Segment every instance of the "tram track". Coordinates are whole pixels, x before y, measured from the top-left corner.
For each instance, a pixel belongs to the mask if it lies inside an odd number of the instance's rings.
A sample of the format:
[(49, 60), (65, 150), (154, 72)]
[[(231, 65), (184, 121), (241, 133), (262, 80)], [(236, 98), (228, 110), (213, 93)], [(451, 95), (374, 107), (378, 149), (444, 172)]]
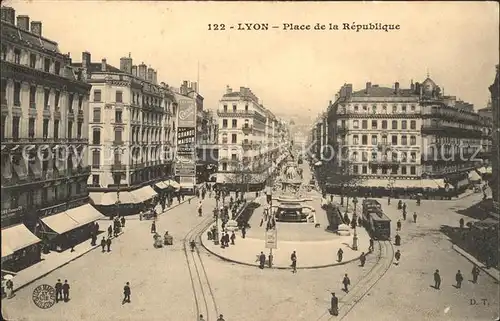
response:
[[(207, 227), (212, 223), (212, 217), (206, 218), (195, 226), (187, 233), (183, 239), (183, 248), (189, 272), (196, 310), (196, 319), (202, 314), (207, 321), (215, 321), (219, 314), (217, 303), (216, 304), (214, 293), (210, 283), (208, 277), (199, 249), (202, 234)], [(196, 245), (193, 251), (190, 248), (190, 244), (193, 240)]]
[(393, 263), (394, 257), (394, 249), (392, 243), (389, 241), (378, 241), (379, 250), (375, 263), (364, 277), (354, 285), (352, 286), (350, 291), (339, 301), (339, 313), (336, 317), (329, 314), (329, 310), (316, 320), (319, 321), (343, 320), (348, 314), (363, 298), (385, 275)]

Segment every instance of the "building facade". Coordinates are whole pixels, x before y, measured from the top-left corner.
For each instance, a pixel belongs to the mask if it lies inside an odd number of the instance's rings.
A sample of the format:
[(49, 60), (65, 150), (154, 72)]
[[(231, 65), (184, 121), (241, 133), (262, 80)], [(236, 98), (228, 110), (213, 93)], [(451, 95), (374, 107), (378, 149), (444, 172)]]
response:
[(283, 126), (279, 126), (279, 120), (267, 109), (260, 103), (258, 98), (249, 88), (241, 87), (239, 92), (235, 92), (228, 86), (225, 93), (219, 103), (217, 113), (219, 120), (218, 126), (219, 130), (219, 164), (217, 176), (217, 183), (233, 185), (241, 189), (262, 189), (271, 173), (272, 166), (285, 147)]
[(489, 184), (492, 190), (493, 200), (498, 213), (500, 198), (500, 190), (499, 186), (500, 182), (500, 172), (499, 165), (500, 151), (499, 132), (500, 128), (499, 124), (500, 112), (499, 113), (500, 105), (500, 87), (499, 64), (496, 67), (496, 75), (493, 84), (489, 88), (491, 95), (491, 103), (493, 119), (492, 142), (492, 179)]
[(211, 110), (203, 110), (203, 116), (202, 125), (200, 138), (198, 139), (197, 152), (197, 183), (212, 181), (216, 180), (216, 175), (218, 163), (218, 122), (217, 115)]
[[(80, 73), (72, 68), (70, 56), (60, 53), (57, 43), (43, 36), (41, 21), (30, 21), (29, 16), (18, 16), (15, 24), (15, 12), (13, 8), (1, 7), (1, 163), (2, 173), (1, 188), (2, 262), (15, 269), (27, 266), (40, 258), (40, 247), (35, 245), (42, 239), (51, 244), (59, 243), (61, 239), (89, 223), (92, 217), (81, 218), (83, 208), (88, 201), (87, 179), (91, 173), (87, 161), (88, 133), (88, 101), (90, 86), (83, 81)], [(72, 226), (61, 224), (69, 215), (76, 223)]]
[(487, 146), (488, 121), (473, 111), (473, 106), (452, 96), (444, 96), (433, 80), (428, 77), (421, 83), (411, 83), (409, 88), (402, 89), (397, 81), (393, 87), (382, 87), (368, 82), (363, 90), (353, 91), (351, 84), (345, 84), (338, 93), (335, 102), (329, 105), (325, 124), (317, 132), (322, 145), (330, 145), (338, 156), (333, 163), (337, 166), (339, 156), (348, 166), (349, 174), (362, 180), (372, 183), (376, 180), (385, 187), (423, 187), (418, 180), (433, 180), (432, 184), (442, 187), (449, 185), (461, 190), (468, 185), (467, 174), (481, 164), (480, 153), (484, 154), (483, 145)]
[[(73, 64), (80, 69), (88, 84), (92, 85), (89, 107), (90, 113), (89, 125), (87, 129), (90, 140), (88, 160), (91, 165), (91, 175), (88, 180), (88, 184), (94, 204), (101, 206), (111, 206), (116, 204), (131, 205), (132, 209), (151, 199), (157, 195), (154, 186), (173, 175), (173, 160), (175, 156), (176, 131), (175, 126), (176, 103), (174, 94), (164, 83), (158, 84), (157, 72), (143, 63), (134, 66), (131, 56), (120, 58), (120, 69), (111, 65), (104, 59), (97, 63), (92, 63), (90, 52), (82, 52), (82, 62)], [(160, 184), (156, 186), (164, 187)]]

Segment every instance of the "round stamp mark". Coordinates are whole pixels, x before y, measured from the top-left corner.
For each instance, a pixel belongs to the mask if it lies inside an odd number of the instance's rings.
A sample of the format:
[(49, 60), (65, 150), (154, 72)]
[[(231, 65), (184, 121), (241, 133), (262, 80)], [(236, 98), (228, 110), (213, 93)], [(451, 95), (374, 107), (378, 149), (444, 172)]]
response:
[(38, 307), (42, 309), (46, 309), (50, 308), (55, 304), (56, 300), (56, 293), (55, 288), (51, 286), (46, 284), (42, 284), (35, 288), (33, 292), (32, 297), (34, 304)]

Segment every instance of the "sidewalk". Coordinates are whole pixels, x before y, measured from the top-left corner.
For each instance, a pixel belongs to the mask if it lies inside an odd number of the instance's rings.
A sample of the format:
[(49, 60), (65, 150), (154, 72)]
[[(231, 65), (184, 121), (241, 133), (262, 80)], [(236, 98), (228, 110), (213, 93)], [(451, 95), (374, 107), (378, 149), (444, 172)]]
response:
[[(73, 253), (69, 249), (63, 252), (57, 252), (53, 251), (46, 255), (42, 254), (42, 261), (31, 266), (17, 273), (13, 279), (15, 290), (16, 291), (51, 273), (53, 271), (79, 258), (92, 250), (100, 247), (100, 239), (103, 236), (107, 236), (107, 231), (103, 231), (98, 237), (96, 246), (90, 246), (90, 239), (75, 246)], [(140, 225), (139, 215), (134, 215), (132, 219), (128, 216), (126, 217), (127, 221), (124, 230), (125, 232), (130, 229)], [(98, 220), (99, 225), (103, 230), (107, 229), (108, 224), (111, 224), (112, 221), (108, 219)], [(186, 202), (194, 197), (186, 198), (183, 202), (176, 204), (166, 209), (162, 214), (167, 212)], [(113, 240), (116, 237), (112, 237)], [(119, 234), (120, 236), (123, 232)]]
[(472, 263), (478, 266), (483, 272), (487, 274), (498, 282), (500, 279), (500, 271), (494, 268), (486, 268), (486, 266), (464, 250), (458, 246), (454, 244), (453, 243), (452, 247), (455, 251), (464, 257)]

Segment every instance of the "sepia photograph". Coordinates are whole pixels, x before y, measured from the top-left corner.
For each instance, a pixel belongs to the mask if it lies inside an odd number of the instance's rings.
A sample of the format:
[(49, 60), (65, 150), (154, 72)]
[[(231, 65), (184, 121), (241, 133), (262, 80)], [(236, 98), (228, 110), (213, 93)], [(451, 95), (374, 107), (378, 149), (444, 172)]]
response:
[(500, 36), (499, 2), (415, 1), (148, 1), (4, 0), (1, 5), (1, 311), (4, 321), (368, 321), (495, 321), (500, 317), (500, 176), (499, 172)]

